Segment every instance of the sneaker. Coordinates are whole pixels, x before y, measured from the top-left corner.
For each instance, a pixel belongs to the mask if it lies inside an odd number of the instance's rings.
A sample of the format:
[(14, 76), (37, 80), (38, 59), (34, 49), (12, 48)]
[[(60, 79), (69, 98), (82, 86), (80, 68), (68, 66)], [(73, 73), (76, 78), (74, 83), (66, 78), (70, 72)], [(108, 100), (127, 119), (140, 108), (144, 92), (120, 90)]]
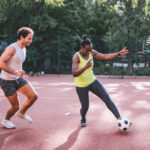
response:
[(17, 127), (9, 120), (7, 120), (3, 119), (1, 123), (5, 128), (14, 129)]
[(82, 127), (86, 127), (86, 121), (82, 120), (81, 119), (80, 126)]
[(24, 119), (30, 123), (32, 123), (32, 118), (26, 114), (24, 114), (18, 113), (17, 116), (22, 119)]

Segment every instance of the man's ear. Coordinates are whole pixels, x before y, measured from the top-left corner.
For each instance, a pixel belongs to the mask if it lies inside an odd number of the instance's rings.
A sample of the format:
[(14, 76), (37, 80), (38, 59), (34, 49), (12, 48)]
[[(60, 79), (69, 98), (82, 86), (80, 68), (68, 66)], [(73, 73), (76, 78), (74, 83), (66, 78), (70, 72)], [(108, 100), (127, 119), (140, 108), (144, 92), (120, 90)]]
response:
[(20, 38), (20, 40), (25, 38), (21, 35)]

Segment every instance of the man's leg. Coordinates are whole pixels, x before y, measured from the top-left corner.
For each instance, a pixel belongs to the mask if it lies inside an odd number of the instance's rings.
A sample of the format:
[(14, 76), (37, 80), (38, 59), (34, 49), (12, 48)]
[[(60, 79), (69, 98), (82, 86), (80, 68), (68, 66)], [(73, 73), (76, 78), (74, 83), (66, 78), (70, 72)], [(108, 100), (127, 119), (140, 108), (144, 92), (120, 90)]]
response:
[(16, 93), (11, 96), (7, 96), (7, 98), (9, 101), (11, 105), (11, 107), (7, 112), (5, 119), (7, 120), (11, 120), (10, 119), (19, 109), (19, 101)]
[(25, 113), (30, 106), (35, 102), (38, 97), (36, 92), (30, 82), (29, 82), (22, 87), (18, 89), (18, 93), (19, 92), (26, 96), (27, 98), (23, 105), (23, 106), (20, 110), (19, 112), (22, 114), (26, 114)]
[(10, 118), (18, 111), (19, 107), (19, 103), (18, 98), (16, 93), (11, 96), (6, 96), (9, 101), (11, 105), (11, 107), (7, 112), (5, 119), (3, 119), (1, 123), (4, 127), (8, 128), (12, 128), (10, 129), (15, 128), (17, 127), (10, 121)]

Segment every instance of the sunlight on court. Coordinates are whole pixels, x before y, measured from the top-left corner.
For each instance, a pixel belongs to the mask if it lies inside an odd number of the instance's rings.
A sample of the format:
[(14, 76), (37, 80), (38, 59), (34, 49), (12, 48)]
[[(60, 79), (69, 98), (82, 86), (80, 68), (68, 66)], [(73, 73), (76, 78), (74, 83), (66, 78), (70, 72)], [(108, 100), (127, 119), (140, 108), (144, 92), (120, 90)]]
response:
[(144, 94), (146, 95), (150, 95), (150, 92), (146, 93)]
[(143, 100), (137, 100), (133, 102), (131, 106), (132, 108), (141, 109), (145, 109), (150, 110), (150, 103), (147, 102), (149, 101)]
[(69, 134), (73, 131), (68, 129), (63, 130), (65, 129), (60, 130), (62, 129), (58, 130), (58, 131), (54, 133), (49, 135), (50, 136), (46, 138), (45, 141), (46, 142), (44, 146), (43, 147), (44, 150), (48, 150), (53, 149), (53, 150), (58, 147), (64, 144), (67, 140), (69, 136)]
[(62, 91), (68, 91), (73, 90), (73, 88), (63, 88)]
[(115, 119), (113, 115), (112, 116), (111, 112), (108, 111), (110, 110), (105, 109), (100, 113), (102, 114), (98, 117), (101, 118), (98, 120), (102, 123), (100, 124), (110, 123), (114, 123)]
[(150, 129), (150, 120), (149, 113), (144, 113), (142, 114), (141, 114), (137, 117), (136, 118), (134, 121), (136, 126), (138, 127), (138, 130), (143, 130), (144, 128), (144, 130), (148, 129), (148, 133)]
[(60, 85), (70, 86), (74, 85), (74, 83), (66, 82), (60, 82), (58, 83), (47, 83), (48, 86), (62, 86)]
[(119, 88), (119, 84), (105, 84), (105, 88), (107, 88), (108, 92), (114, 92)]
[(133, 86), (138, 90), (149, 90), (150, 88), (150, 82), (131, 82), (132, 87)]

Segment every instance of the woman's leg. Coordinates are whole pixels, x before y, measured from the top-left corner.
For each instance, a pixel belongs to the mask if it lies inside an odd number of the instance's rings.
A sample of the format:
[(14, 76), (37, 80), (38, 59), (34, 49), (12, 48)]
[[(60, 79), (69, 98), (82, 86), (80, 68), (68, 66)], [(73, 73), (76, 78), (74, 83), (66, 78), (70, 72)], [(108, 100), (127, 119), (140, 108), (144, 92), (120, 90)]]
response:
[(81, 105), (80, 113), (83, 121), (86, 122), (86, 114), (88, 110), (89, 106), (89, 102), (88, 89), (89, 91), (88, 87), (82, 87), (84, 88), (78, 87), (76, 87), (76, 90), (80, 101)]
[(97, 80), (95, 80), (90, 86), (90, 91), (92, 92), (100, 98), (101, 98), (108, 108), (114, 115), (117, 119), (120, 119), (120, 115), (118, 110), (116, 106), (113, 102), (104, 88), (101, 83)]

